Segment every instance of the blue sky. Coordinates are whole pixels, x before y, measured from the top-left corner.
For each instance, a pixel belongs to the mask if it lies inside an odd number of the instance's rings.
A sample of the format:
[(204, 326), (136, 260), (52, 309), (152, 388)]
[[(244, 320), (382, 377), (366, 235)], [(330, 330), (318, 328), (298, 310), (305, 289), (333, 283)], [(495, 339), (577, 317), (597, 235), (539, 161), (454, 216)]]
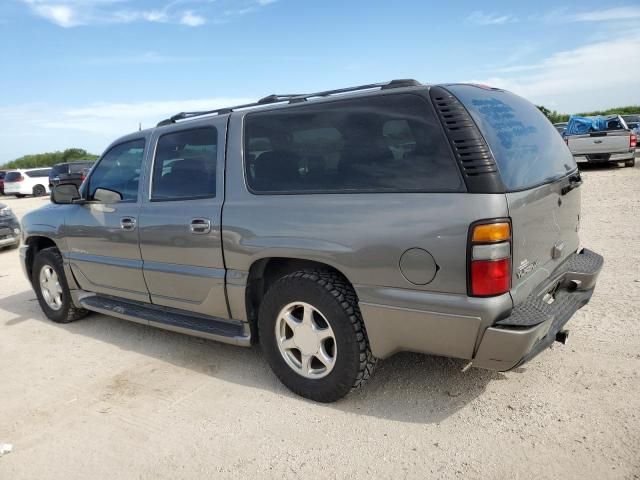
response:
[(24, 154), (80, 146), (99, 153), (116, 137), (136, 129), (139, 122), (146, 128), (170, 114), (184, 110), (222, 106), (275, 93), (304, 92), (400, 78), (415, 78), (424, 82), (475, 81), (506, 88), (553, 109), (568, 112), (640, 102), (640, 1), (606, 2), (586, 0), (566, 3), (542, 0), (528, 2), (324, 0), (0, 0), (0, 164)]

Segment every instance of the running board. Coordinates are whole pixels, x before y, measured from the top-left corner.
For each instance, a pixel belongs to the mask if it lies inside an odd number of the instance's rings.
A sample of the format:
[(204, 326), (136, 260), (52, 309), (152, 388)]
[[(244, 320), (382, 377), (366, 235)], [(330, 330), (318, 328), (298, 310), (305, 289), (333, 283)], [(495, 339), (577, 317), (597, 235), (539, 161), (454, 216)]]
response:
[(123, 300), (97, 295), (89, 295), (78, 299), (81, 306), (88, 310), (130, 321), (190, 335), (214, 340), (230, 344), (242, 346), (250, 346), (250, 336), (248, 328), (244, 322), (236, 320), (227, 320), (215, 317), (210, 317), (191, 315), (187, 312), (175, 309), (146, 304), (128, 300)]

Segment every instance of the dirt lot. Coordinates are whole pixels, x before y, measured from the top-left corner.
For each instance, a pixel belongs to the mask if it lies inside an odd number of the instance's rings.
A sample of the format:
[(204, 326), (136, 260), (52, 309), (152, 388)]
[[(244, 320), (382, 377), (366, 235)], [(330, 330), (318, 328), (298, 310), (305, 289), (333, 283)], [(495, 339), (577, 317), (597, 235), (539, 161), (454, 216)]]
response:
[[(570, 344), (554, 347), (520, 370), (503, 374), (473, 369), (461, 374), (463, 362), (406, 353), (383, 362), (367, 388), (334, 405), (318, 405), (290, 394), (271, 373), (257, 349), (241, 349), (142, 326), (95, 314), (77, 323), (61, 326), (46, 321), (19, 266), (16, 250), (0, 252), (0, 441), (14, 444), (13, 452), (0, 457), (0, 479), (132, 479), (308, 477), (316, 473), (325, 478), (534, 478), (591, 479), (640, 479), (640, 223), (640, 169), (591, 169), (584, 174), (582, 242), (605, 256), (606, 263), (592, 302), (572, 319)], [(19, 215), (45, 202), (37, 199), (6, 201)]]

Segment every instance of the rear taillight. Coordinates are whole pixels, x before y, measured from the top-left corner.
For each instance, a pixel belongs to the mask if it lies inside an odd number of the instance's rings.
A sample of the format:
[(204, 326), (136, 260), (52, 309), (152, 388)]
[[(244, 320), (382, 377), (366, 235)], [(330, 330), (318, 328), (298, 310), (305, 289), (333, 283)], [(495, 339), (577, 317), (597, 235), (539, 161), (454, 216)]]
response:
[(637, 137), (635, 134), (631, 134), (630, 137), (630, 148), (636, 148), (637, 144)]
[(472, 225), (469, 232), (468, 287), (469, 296), (483, 297), (500, 295), (509, 291), (511, 286), (511, 224), (508, 220), (480, 221)]

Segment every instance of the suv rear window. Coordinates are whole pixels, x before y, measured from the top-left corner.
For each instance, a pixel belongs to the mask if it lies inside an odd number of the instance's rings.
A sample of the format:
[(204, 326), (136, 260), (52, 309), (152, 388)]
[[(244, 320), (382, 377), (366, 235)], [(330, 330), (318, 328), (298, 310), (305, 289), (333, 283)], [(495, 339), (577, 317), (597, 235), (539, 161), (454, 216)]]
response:
[(5, 182), (14, 182), (20, 179), (21, 177), (22, 176), (20, 172), (8, 172), (5, 177)]
[(53, 176), (57, 176), (64, 173), (68, 173), (69, 165), (70, 164), (61, 164), (57, 165), (54, 165), (51, 170), (50, 175)]
[(493, 153), (504, 184), (509, 191), (523, 190), (555, 180), (575, 170), (577, 166), (573, 157), (563, 140), (549, 120), (532, 104), (526, 100), (509, 92), (470, 85), (452, 85), (447, 87), (465, 106), (475, 121)]
[(248, 114), (245, 118), (245, 132), (244, 143), (246, 176), (249, 187), (254, 193), (429, 192), (454, 192), (463, 190), (464, 186), (458, 169), (435, 115), (422, 97), (411, 94), (392, 94), (308, 105)]

